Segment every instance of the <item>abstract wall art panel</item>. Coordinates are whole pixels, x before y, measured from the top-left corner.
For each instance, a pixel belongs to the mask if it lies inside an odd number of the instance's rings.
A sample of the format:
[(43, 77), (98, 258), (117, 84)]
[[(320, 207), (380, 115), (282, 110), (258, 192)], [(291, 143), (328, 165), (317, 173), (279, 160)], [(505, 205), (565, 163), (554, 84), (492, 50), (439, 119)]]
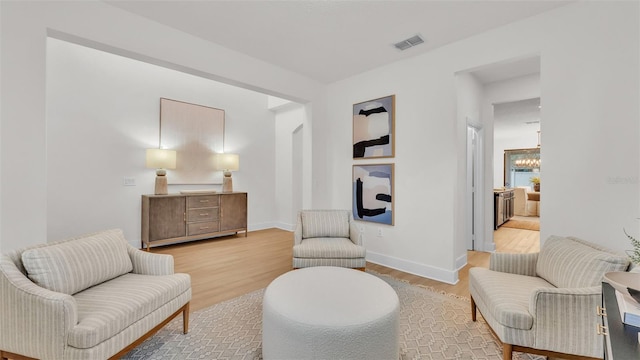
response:
[(168, 178), (169, 184), (221, 184), (223, 179), (214, 177), (215, 172), (213, 158), (214, 153), (222, 153), (224, 149), (224, 133), (225, 111), (220, 109), (168, 99), (160, 98), (160, 144), (162, 148), (177, 150), (176, 170), (168, 170)]
[(395, 128), (395, 95), (385, 97), (360, 103), (353, 105), (353, 159), (379, 158), (392, 157), (394, 156), (395, 141), (394, 136)]
[(352, 202), (354, 219), (392, 225), (394, 224), (393, 203), (394, 164), (368, 164), (366, 165), (353, 165), (353, 197)]

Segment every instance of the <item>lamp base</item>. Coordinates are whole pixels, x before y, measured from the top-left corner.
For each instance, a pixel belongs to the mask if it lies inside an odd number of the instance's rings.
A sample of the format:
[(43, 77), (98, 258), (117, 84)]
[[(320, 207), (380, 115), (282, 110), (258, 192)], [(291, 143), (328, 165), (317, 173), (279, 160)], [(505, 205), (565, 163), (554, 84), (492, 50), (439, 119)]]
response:
[(167, 195), (168, 193), (168, 189), (167, 180), (166, 176), (157, 175), (155, 181), (155, 195)]
[(227, 176), (226, 173), (224, 177), (223, 176), (222, 192), (233, 192), (233, 185), (231, 175)]

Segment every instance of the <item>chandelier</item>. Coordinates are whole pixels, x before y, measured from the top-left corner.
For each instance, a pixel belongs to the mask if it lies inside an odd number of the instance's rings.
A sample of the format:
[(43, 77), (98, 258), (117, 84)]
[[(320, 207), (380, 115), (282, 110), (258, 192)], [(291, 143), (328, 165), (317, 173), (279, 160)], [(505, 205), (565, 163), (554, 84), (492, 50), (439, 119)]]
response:
[(514, 162), (514, 166), (520, 168), (539, 168), (540, 166), (540, 159), (538, 158), (522, 158), (520, 159), (516, 159)]
[(515, 168), (526, 169), (533, 169), (540, 168), (540, 129), (537, 132), (538, 141), (537, 146), (537, 151), (527, 151), (527, 154), (520, 155), (523, 157), (513, 160), (513, 165)]

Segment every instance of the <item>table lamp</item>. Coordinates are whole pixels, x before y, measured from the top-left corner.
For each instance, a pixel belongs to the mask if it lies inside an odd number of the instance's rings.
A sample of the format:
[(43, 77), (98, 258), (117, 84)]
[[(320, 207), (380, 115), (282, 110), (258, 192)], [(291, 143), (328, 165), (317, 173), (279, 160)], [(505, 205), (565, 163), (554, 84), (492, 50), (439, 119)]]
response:
[(222, 170), (224, 175), (223, 180), (222, 192), (232, 192), (233, 190), (231, 171), (235, 171), (239, 170), (239, 154), (222, 153), (220, 154), (216, 154), (214, 158), (214, 168), (217, 170)]
[(158, 149), (146, 149), (146, 168), (156, 168), (155, 195), (168, 195), (168, 190), (166, 174), (166, 169), (176, 169), (176, 150)]

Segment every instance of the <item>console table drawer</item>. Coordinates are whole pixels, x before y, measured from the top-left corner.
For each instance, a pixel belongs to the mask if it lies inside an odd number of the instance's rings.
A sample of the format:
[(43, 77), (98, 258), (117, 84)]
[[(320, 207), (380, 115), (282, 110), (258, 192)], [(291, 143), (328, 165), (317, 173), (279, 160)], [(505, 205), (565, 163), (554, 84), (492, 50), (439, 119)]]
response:
[(211, 222), (206, 222), (194, 223), (188, 224), (188, 236), (204, 234), (218, 232), (219, 230), (219, 221), (209, 221)]
[(187, 209), (203, 208), (208, 207), (217, 207), (219, 204), (219, 195), (208, 195), (206, 196), (193, 196), (187, 197)]
[(218, 220), (219, 216), (219, 207), (213, 207), (209, 208), (192, 209), (187, 211), (187, 216), (186, 220), (190, 223), (193, 222), (202, 222), (213, 221)]

